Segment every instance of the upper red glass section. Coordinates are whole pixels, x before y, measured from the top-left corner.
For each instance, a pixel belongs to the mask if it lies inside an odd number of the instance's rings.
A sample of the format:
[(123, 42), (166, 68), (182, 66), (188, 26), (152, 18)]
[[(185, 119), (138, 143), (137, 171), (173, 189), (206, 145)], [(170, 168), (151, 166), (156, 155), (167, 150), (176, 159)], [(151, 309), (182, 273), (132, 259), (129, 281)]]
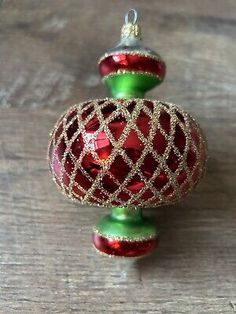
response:
[(115, 53), (105, 58), (100, 61), (99, 66), (100, 75), (105, 76), (110, 74), (115, 73), (120, 70), (145, 72), (159, 76), (160, 79), (163, 80), (165, 73), (166, 68), (165, 63), (161, 60), (154, 59), (154, 58), (138, 54), (120, 53)]

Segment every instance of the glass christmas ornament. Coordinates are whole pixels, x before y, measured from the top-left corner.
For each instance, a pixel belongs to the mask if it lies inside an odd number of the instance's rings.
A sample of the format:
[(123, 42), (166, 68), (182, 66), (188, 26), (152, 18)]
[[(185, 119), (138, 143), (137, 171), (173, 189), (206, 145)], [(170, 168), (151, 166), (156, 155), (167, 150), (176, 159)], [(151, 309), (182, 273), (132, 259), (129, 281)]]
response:
[(162, 81), (165, 73), (165, 64), (158, 55), (151, 50), (142, 46), (140, 39), (140, 28), (136, 23), (136, 11), (132, 10), (134, 17), (133, 23), (129, 21), (130, 11), (126, 16), (126, 22), (122, 29), (121, 41), (116, 47), (105, 54), (99, 61), (99, 69), (105, 83), (111, 91), (113, 98), (92, 100), (73, 106), (63, 114), (56, 124), (52, 132), (49, 144), (48, 155), (49, 164), (52, 177), (63, 193), (70, 198), (83, 204), (112, 207), (112, 213), (102, 218), (94, 228), (93, 237), (94, 247), (100, 252), (109, 256), (138, 257), (149, 254), (158, 244), (159, 235), (155, 225), (152, 220), (142, 215), (142, 208), (161, 206), (174, 203), (187, 195), (198, 183), (205, 169), (206, 157), (206, 143), (201, 129), (197, 123), (191, 116), (176, 105), (160, 101), (143, 99), (144, 93)]

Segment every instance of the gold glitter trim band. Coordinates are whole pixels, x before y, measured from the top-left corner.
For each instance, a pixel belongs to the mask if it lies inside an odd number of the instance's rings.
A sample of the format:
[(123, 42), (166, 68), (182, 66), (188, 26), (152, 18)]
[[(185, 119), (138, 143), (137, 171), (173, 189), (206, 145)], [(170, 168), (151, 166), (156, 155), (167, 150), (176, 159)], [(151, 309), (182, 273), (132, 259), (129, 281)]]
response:
[(148, 253), (142, 255), (136, 256), (122, 256), (110, 254), (106, 254), (106, 253), (101, 251), (97, 249), (95, 245), (93, 243), (93, 247), (98, 254), (103, 257), (114, 259), (126, 259), (127, 261), (127, 258), (131, 260), (137, 260), (148, 256), (151, 255), (152, 251)]
[(120, 70), (116, 71), (118, 72), (114, 72), (110, 73), (107, 75), (103, 77), (102, 76), (102, 81), (104, 84), (104, 81), (111, 77), (119, 75), (128, 74), (134, 75), (137, 74), (149, 76), (155, 78), (156, 78), (160, 81), (162, 80), (158, 74), (154, 74), (149, 72), (139, 71)]
[(145, 241), (154, 240), (158, 238), (159, 236), (159, 234), (157, 233), (150, 235), (146, 237), (139, 237), (131, 238), (123, 236), (114, 236), (103, 233), (98, 229), (95, 226), (93, 229), (93, 232), (100, 236), (105, 238), (119, 241), (130, 242), (141, 242)]
[(108, 57), (119, 54), (133, 55), (137, 56), (136, 55), (153, 59), (156, 61), (160, 62), (164, 62), (161, 58), (160, 56), (156, 56), (152, 54), (150, 54), (146, 52), (141, 52), (137, 50), (138, 51), (132, 51), (118, 50), (120, 51), (116, 51), (109, 53), (105, 53), (98, 61), (98, 65), (105, 59)]

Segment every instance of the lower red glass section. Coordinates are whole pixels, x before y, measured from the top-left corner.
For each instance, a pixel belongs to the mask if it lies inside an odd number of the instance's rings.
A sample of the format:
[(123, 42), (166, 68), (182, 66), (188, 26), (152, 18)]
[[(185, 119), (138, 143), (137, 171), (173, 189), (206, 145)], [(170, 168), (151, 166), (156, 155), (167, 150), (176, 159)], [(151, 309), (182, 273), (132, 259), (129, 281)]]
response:
[(133, 54), (123, 53), (117, 53), (107, 57), (100, 62), (99, 66), (99, 70), (102, 76), (105, 76), (111, 73), (115, 73), (119, 70), (136, 71), (148, 72), (159, 76), (161, 80), (164, 78), (166, 69), (165, 64), (163, 61), (137, 54), (137, 55)]
[(93, 241), (94, 245), (99, 251), (108, 255), (111, 255), (125, 257), (136, 257), (146, 255), (148, 254), (156, 248), (158, 244), (158, 237), (153, 239), (146, 240), (140, 241), (123, 241), (104, 237), (96, 233), (93, 233)]

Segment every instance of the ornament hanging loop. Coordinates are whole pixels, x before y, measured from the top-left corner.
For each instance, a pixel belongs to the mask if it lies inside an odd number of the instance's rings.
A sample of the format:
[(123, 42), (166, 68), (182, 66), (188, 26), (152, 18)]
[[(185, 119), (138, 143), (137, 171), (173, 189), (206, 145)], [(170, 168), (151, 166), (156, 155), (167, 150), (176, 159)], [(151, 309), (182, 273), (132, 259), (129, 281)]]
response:
[(125, 15), (124, 19), (126, 24), (132, 23), (130, 24), (136, 24), (138, 18), (138, 14), (136, 10), (134, 9), (130, 9)]
[[(141, 30), (140, 26), (136, 23), (138, 19), (138, 14), (136, 10), (135, 9), (131, 9), (125, 14), (124, 18), (125, 22), (121, 30), (121, 38), (131, 39), (131, 45), (133, 39), (141, 40)], [(129, 47), (130, 43), (129, 41), (124, 43), (123, 42), (120, 44), (128, 45)]]

